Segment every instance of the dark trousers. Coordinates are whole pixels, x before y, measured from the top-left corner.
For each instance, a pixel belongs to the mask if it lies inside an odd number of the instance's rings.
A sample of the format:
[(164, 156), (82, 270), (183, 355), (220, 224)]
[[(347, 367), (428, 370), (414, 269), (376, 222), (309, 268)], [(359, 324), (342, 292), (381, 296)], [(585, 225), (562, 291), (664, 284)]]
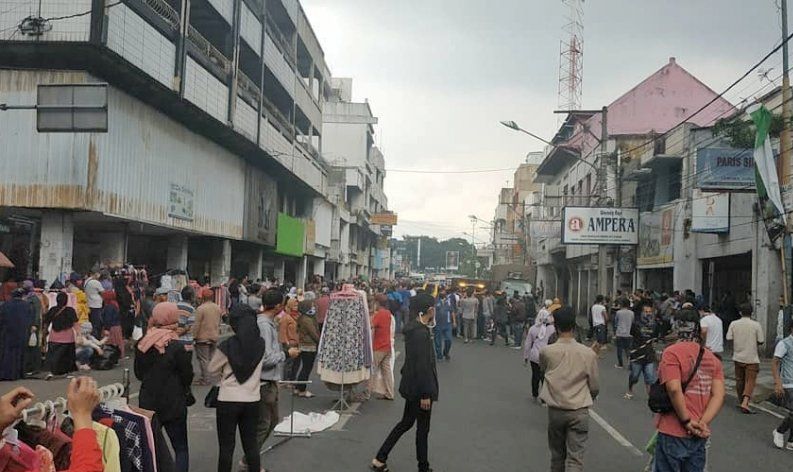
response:
[[(301, 351), (299, 359), (300, 359), (301, 367), (297, 379), (299, 381), (306, 381), (308, 380), (314, 365), (316, 356), (316, 352)], [(304, 384), (296, 387), (300, 392), (305, 392), (308, 386)]]
[(624, 367), (623, 358), (628, 358), (632, 342), (632, 338), (628, 337), (616, 337), (615, 340), (618, 365), (621, 367)]
[(189, 453), (188, 444), (187, 417), (176, 419), (162, 424), (170, 440), (174, 452), (175, 472), (189, 472)]
[(89, 315), (89, 320), (92, 325), (92, 335), (98, 339), (102, 339), (102, 331), (103, 323), (102, 308), (90, 308)]
[(532, 373), (532, 380), (531, 378), (532, 386), (532, 396), (536, 399), (539, 395), (540, 388), (544, 380), (544, 372), (542, 372), (540, 365), (534, 361), (530, 362)]
[(278, 392), (278, 383), (271, 381), (262, 381), (260, 389), (261, 398), (259, 404), (259, 409), (257, 429), (257, 447), (260, 450), (275, 428), (279, 421)]
[(588, 421), (589, 417), (588, 408), (584, 408), (577, 410), (562, 410), (548, 407), (548, 441), (551, 454), (551, 472), (580, 472), (584, 470), (583, 461), (589, 427)]
[(436, 327), (434, 334), (434, 342), (436, 353), (436, 359), (445, 359), (449, 357), (451, 346), (452, 348), (452, 326), (449, 324), (439, 328)]
[(485, 317), (482, 315), (478, 315), (477, 318), (476, 322), (477, 326), (476, 333), (477, 331), (477, 339), (484, 339), (485, 337)]
[(392, 430), (381, 447), (376, 456), (377, 460), (383, 463), (387, 462), (388, 456), (393, 448), (402, 436), (413, 427), (414, 423), (417, 423), (416, 438), (416, 454), (419, 472), (426, 472), (429, 470), (428, 453), (428, 437), (430, 428), (431, 410), (421, 410), (419, 400), (406, 400), (402, 419)]
[(244, 403), (240, 402), (223, 402), (219, 401), (217, 407), (216, 420), (219, 449), (218, 472), (231, 472), (233, 468), (233, 457), (236, 444), (236, 435), (238, 426), (246, 463), (249, 471), (260, 471), (260, 461), (259, 450), (257, 446), (257, 429), (259, 410), (259, 402)]
[(508, 322), (502, 322), (496, 321), (495, 326), (491, 334), (491, 346), (495, 343), (496, 339), (499, 334), (504, 338), (505, 344), (509, 345), (508, 327), (507, 329)]
[(786, 406), (788, 411), (788, 415), (777, 428), (777, 432), (784, 434), (789, 432), (789, 437), (788, 442), (793, 442), (793, 389), (785, 388)]
[(525, 321), (512, 321), (512, 333), (514, 340), (514, 346), (521, 346), (522, 344), (524, 328), (525, 328)]
[(283, 380), (288, 381), (292, 381), (296, 380), (298, 372), (300, 366), (300, 362), (299, 358), (294, 358), (288, 357), (284, 363), (283, 368)]

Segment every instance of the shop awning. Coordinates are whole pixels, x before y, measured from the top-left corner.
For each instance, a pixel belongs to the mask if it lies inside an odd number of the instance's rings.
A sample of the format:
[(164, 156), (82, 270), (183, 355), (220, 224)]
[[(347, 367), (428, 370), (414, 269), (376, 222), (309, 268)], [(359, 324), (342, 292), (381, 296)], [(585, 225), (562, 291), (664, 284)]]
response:
[(14, 268), (15, 266), (7, 256), (5, 256), (1, 251), (0, 254), (0, 268)]

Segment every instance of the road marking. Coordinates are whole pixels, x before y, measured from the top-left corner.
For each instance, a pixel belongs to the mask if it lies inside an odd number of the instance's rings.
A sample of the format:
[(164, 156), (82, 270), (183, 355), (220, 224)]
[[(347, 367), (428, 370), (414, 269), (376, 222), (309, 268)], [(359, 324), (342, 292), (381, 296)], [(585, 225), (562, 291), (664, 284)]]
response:
[(760, 405), (753, 402), (750, 402), (750, 406), (751, 406), (756, 409), (764, 412), (780, 419), (784, 419), (787, 417), (783, 415), (773, 411)]
[(640, 457), (644, 454), (631, 443), (620, 433), (593, 410), (591, 408), (589, 411), (590, 416), (619, 444), (624, 447), (628, 448), (631, 453), (636, 456)]

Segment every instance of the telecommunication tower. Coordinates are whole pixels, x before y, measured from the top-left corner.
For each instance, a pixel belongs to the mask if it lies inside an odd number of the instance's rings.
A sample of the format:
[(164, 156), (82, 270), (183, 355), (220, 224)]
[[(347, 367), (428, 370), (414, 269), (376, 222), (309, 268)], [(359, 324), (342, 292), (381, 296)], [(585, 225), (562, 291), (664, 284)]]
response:
[(582, 94), (583, 64), (583, 6), (584, 0), (562, 0), (562, 4), (566, 7), (563, 30), (563, 38), (560, 44), (560, 56), (558, 104), (560, 110), (581, 110)]

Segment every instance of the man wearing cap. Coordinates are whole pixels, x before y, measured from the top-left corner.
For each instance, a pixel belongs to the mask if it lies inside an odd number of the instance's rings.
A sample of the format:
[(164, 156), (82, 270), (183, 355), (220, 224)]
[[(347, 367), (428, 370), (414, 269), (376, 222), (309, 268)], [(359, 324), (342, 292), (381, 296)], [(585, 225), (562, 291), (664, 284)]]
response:
[(200, 292), (200, 299), (201, 303), (194, 312), (195, 320), (192, 328), (192, 332), (194, 341), (194, 349), (199, 366), (199, 370), (198, 377), (195, 382), (198, 385), (208, 385), (214, 380), (209, 378), (208, 364), (214, 355), (216, 345), (219, 338), (219, 328), (222, 314), (219, 306), (214, 303), (214, 292), (209, 288), (203, 288)]

